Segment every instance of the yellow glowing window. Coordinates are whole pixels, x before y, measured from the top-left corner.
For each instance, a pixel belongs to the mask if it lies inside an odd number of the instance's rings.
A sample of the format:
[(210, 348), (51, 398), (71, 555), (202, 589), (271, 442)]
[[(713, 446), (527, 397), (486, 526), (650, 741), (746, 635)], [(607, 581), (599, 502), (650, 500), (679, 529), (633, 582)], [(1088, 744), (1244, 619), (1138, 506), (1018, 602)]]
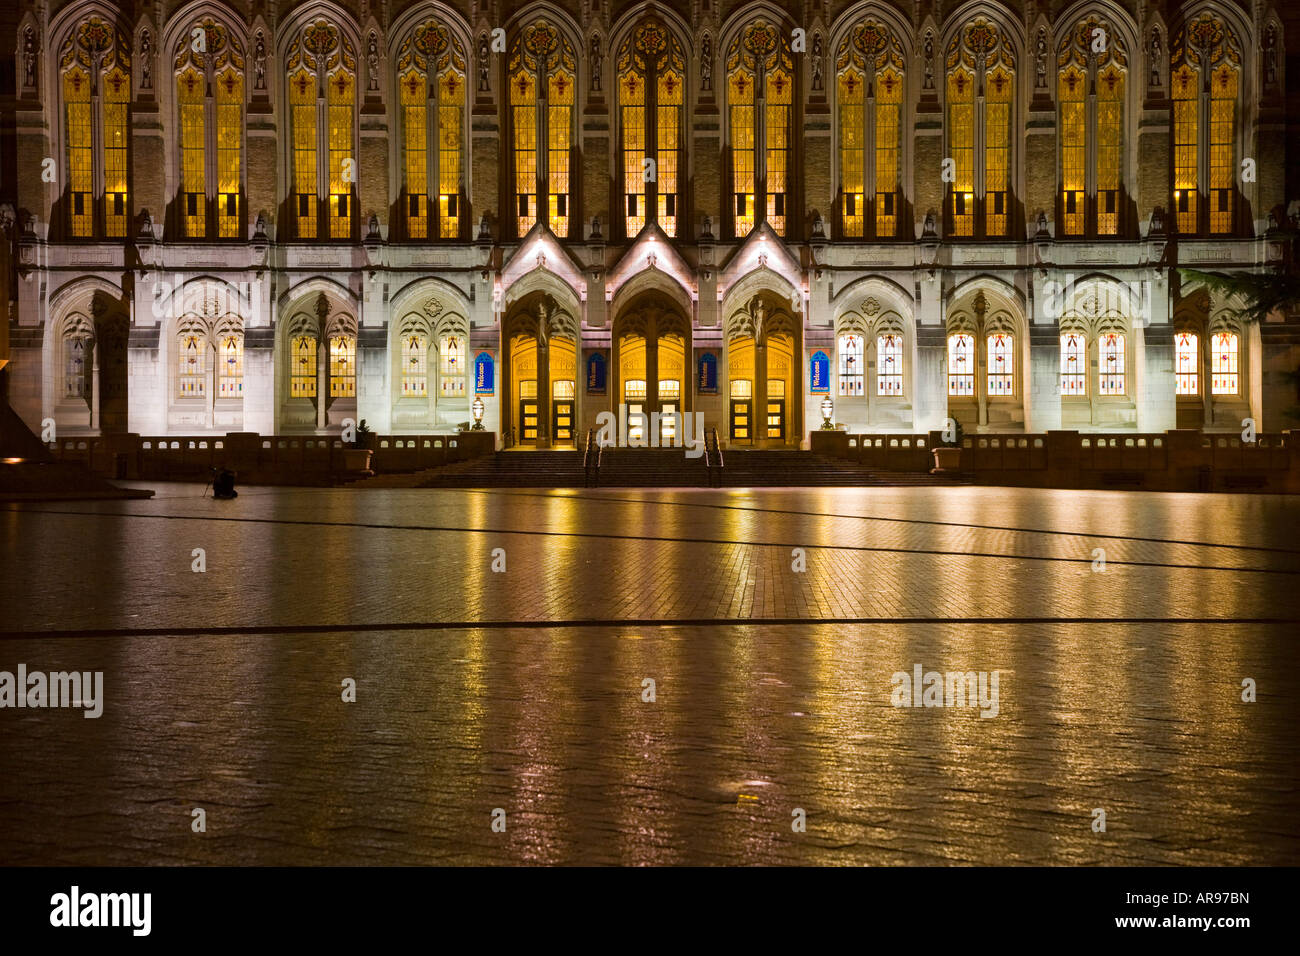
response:
[(840, 187), (842, 196), (841, 217), (843, 234), (847, 237), (860, 237), (864, 235), (865, 212), (866, 145), (864, 113), (866, 82), (862, 73), (850, 66), (838, 74), (838, 98), (840, 149)]
[(444, 337), (441, 341), (439, 350), (440, 360), (440, 384), (441, 394), (445, 397), (459, 397), (465, 395), (465, 343), (462, 337), (453, 335)]
[(875, 93), (875, 235), (880, 238), (896, 236), (898, 228), (898, 184), (900, 176), (900, 124), (903, 89), (903, 77), (890, 68), (878, 75)]
[(522, 237), (536, 223), (537, 209), (537, 144), (536, 83), (534, 76), (528, 70), (521, 70), (511, 78), (511, 104), (513, 119), (515, 183), (516, 187), (516, 212), (517, 234)]
[(353, 148), (353, 109), (355, 80), (352, 74), (340, 68), (330, 76), (327, 85), (327, 104), (329, 151), (329, 238), (349, 238), (352, 233), (352, 184), (356, 177), (356, 164)]
[(316, 353), (317, 343), (315, 337), (303, 335), (294, 338), (291, 349), (291, 398), (312, 398), (317, 396), (317, 360)]
[(330, 353), (329, 376), (330, 397), (356, 397), (356, 370), (355, 366), (356, 340), (353, 336), (340, 334), (331, 336), (329, 342)]
[(973, 336), (966, 334), (955, 334), (948, 337), (948, 395), (953, 396), (972, 396), (976, 393), (974, 387), (975, 377), (975, 342)]
[(218, 397), (225, 399), (241, 399), (243, 395), (243, 335), (231, 333), (220, 338), (220, 347), (218, 375)]
[(745, 400), (752, 398), (752, 380), (746, 379), (733, 379), (730, 384), (730, 397), (734, 400)]
[(1235, 180), (1235, 111), (1238, 88), (1238, 72), (1227, 63), (1223, 63), (1212, 73), (1210, 99), (1209, 174), (1210, 231), (1214, 234), (1227, 234), (1233, 231)]
[(877, 337), (877, 396), (903, 396), (903, 362), (902, 337), (894, 332)]
[(203, 75), (191, 65), (177, 76), (177, 96), (180, 125), (181, 169), (181, 214), (184, 225), (184, 234), (189, 237), (202, 237), (206, 235), (206, 158), (205, 83)]
[(446, 69), (438, 77), (438, 174), (439, 188), (438, 209), (440, 237), (446, 239), (457, 238), (460, 233), (460, 191), (463, 130), (463, 102), (465, 83), (463, 75), (452, 69)]
[(767, 74), (766, 101), (766, 182), (767, 222), (778, 235), (784, 236), (786, 232), (790, 125), (793, 99), (793, 78), (782, 69)]
[(1087, 369), (1086, 346), (1086, 338), (1080, 333), (1071, 332), (1060, 336), (1060, 387), (1062, 396), (1082, 396), (1086, 394), (1086, 373)]
[(644, 162), (648, 142), (645, 122), (647, 85), (640, 73), (629, 70), (619, 77), (619, 99), (622, 118), (623, 152), (623, 181), (625, 201), (625, 228), (627, 237), (635, 236), (646, 223)]
[(1083, 71), (1071, 65), (1060, 72), (1058, 83), (1058, 97), (1060, 116), (1061, 204), (1062, 233), (1067, 236), (1081, 236), (1085, 234), (1086, 160), (1087, 153), (1086, 130), (1086, 99), (1087, 77)]
[(201, 398), (205, 396), (206, 376), (205, 363), (207, 343), (203, 336), (195, 334), (182, 335), (178, 374), (178, 398)]
[(107, 73), (103, 80), (104, 182), (105, 234), (109, 237), (123, 237), (127, 235), (129, 112), (131, 87), (129, 75), (119, 67)]
[(996, 333), (987, 337), (988, 382), (988, 395), (1012, 396), (1014, 390), (1014, 366), (1013, 337), (1005, 333)]
[(93, 216), (94, 177), (90, 84), (89, 73), (75, 67), (64, 72), (63, 89), (65, 105), (67, 153), (69, 230), (73, 237), (90, 237), (94, 235)]
[(1175, 338), (1175, 357), (1176, 395), (1199, 395), (1199, 365), (1198, 336), (1188, 331), (1180, 331)]
[(1123, 155), (1123, 111), (1125, 74), (1117, 65), (1111, 64), (1099, 76), (1096, 106), (1096, 230), (1099, 235), (1116, 235), (1119, 231), (1119, 208)]
[(574, 99), (575, 79), (571, 74), (560, 70), (549, 78), (548, 93), (548, 140), (549, 216), (551, 230), (559, 237), (568, 237), (570, 214), (570, 161), (572, 116)]
[(1238, 347), (1238, 338), (1236, 334), (1228, 332), (1214, 333), (1211, 340), (1212, 352), (1212, 395), (1239, 395)]
[(222, 238), (242, 238), (244, 231), (240, 199), (242, 170), (243, 105), (244, 99), (243, 76), (231, 67), (219, 76), (216, 84), (217, 162), (218, 235)]
[(402, 397), (417, 398), (427, 397), (427, 339), (421, 334), (408, 334), (403, 337), (401, 362)]
[(656, 166), (656, 188), (657, 222), (668, 236), (676, 236), (678, 217), (679, 165), (680, 131), (682, 123), (684, 76), (676, 72), (666, 72), (657, 78)]
[(634, 379), (626, 381), (624, 391), (624, 397), (625, 401), (642, 401), (646, 399), (647, 393), (646, 381), (642, 379)]
[[(949, 156), (954, 162), (954, 179), (950, 186), (950, 216), (955, 236), (970, 236), (974, 235), (974, 76), (960, 67), (948, 75), (947, 86)], [(969, 393), (950, 391), (950, 394), (973, 394), (973, 390)]]
[(1009, 70), (999, 67), (986, 76), (985, 126), (984, 130), (985, 184), (984, 211), (985, 232), (986, 236), (1005, 236), (1008, 231), (1010, 159), (1011, 107), (1014, 96), (1014, 76)]
[(1185, 233), (1195, 233), (1197, 229), (1198, 203), (1198, 74), (1184, 62), (1171, 76), (1174, 111), (1174, 205), (1178, 231)]
[(732, 167), (734, 228), (737, 237), (746, 236), (755, 224), (755, 194), (754, 77), (748, 71), (736, 70), (728, 78), (728, 102), (729, 108)]
[(307, 69), (301, 69), (289, 80), (289, 94), (293, 144), (294, 210), (297, 237), (307, 239), (316, 238), (318, 229), (317, 214), (318, 193), (317, 166), (316, 80)]
[(404, 146), (406, 221), (407, 234), (409, 238), (419, 239), (428, 238), (427, 197), (427, 106), (424, 74), (416, 70), (410, 70), (402, 77), (399, 94), (404, 125)]
[(1099, 392), (1103, 395), (1125, 395), (1125, 337), (1120, 333), (1108, 332), (1101, 335), (1098, 343), (1099, 363)]

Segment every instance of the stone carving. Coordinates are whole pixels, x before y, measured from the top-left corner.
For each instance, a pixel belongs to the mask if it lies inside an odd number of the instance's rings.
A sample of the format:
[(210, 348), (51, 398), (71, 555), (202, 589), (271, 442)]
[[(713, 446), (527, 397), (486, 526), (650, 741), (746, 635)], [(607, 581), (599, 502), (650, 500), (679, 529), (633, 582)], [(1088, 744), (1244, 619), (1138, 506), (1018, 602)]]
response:
[(934, 90), (934, 54), (933, 35), (927, 32), (924, 44), (924, 75), (923, 88), (929, 90)]
[(23, 48), (24, 70), (24, 88), (34, 89), (36, 84), (37, 49), (35, 31), (30, 25), (25, 31)]
[(816, 34), (813, 44), (812, 77), (812, 90), (819, 91), (823, 89), (823, 53), (822, 38), (820, 34)]
[(367, 60), (369, 79), (368, 89), (373, 92), (379, 90), (379, 74), (380, 60), (378, 52), (376, 35), (373, 31), (369, 36)]
[(1046, 89), (1047, 56), (1048, 48), (1045, 29), (1039, 28), (1036, 44), (1036, 76), (1035, 89)]
[(141, 33), (140, 48), (141, 80), (141, 89), (152, 89), (151, 62), (151, 38), (150, 31), (146, 29)]
[(1264, 79), (1265, 85), (1270, 87), (1276, 84), (1277, 46), (1276, 25), (1270, 21), (1266, 31), (1264, 47), (1265, 54), (1264, 61)]
[(1150, 45), (1150, 54), (1151, 70), (1149, 82), (1150, 87), (1155, 88), (1160, 87), (1160, 78), (1162, 58), (1162, 50), (1159, 30), (1153, 28)]
[(266, 51), (263, 34), (259, 30), (257, 37), (254, 60), (255, 78), (254, 88), (258, 90), (265, 90)]
[(711, 90), (712, 56), (712, 40), (707, 34), (703, 39), (701, 49), (700, 73), (701, 77), (701, 90)]
[(487, 34), (482, 34), (479, 39), (478, 52), (478, 92), (490, 92), (489, 77), (489, 47)]

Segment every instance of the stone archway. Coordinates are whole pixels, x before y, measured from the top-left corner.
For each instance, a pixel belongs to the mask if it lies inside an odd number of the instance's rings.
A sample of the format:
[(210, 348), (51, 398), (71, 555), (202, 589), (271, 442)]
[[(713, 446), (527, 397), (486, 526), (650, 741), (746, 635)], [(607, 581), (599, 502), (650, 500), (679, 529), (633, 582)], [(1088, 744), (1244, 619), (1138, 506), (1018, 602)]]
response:
[[(661, 294), (649, 293), (632, 299), (616, 317), (612, 332), (613, 355), (610, 389), (614, 405), (627, 405), (629, 440), (658, 445), (682, 440), (683, 416), (694, 410), (691, 325), (677, 305)], [(652, 417), (658, 415), (657, 431), (650, 433)], [(646, 415), (645, 421), (639, 425), (633, 415)]]

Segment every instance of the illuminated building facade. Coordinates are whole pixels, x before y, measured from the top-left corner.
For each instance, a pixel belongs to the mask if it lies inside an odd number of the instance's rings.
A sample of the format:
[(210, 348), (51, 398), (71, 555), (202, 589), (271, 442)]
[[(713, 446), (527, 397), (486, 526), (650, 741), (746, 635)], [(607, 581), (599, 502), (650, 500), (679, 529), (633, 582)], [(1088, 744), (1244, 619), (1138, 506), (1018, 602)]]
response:
[(9, 22), (15, 40), (16, 310), (10, 328), (9, 401), (35, 431), (52, 418), (61, 434), (337, 433), (349, 417), (391, 435), (454, 431), (481, 397), (485, 425), (516, 444), (577, 445), (602, 410), (701, 412), (731, 446), (805, 444), (827, 394), (851, 431), (911, 433), (940, 428), (947, 417), (983, 432), (1227, 430), (1288, 428), (1300, 331), (1286, 315), (1244, 324), (1228, 302), (1178, 278), (1177, 267), (1259, 270), (1283, 255), (1268, 227), (1285, 219), (1284, 17), (1269, 3), (937, 3), (733, 3), (703, 0), (645, 3), (274, 2), (21, 3)]

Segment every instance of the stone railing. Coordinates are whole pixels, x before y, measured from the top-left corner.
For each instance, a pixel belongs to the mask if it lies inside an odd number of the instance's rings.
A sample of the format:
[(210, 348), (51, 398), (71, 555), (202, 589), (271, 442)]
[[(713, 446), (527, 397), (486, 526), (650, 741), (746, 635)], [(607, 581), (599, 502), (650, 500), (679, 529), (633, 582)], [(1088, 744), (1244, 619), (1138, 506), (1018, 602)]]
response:
[[(1203, 491), (1253, 490), (1300, 493), (1300, 434), (1289, 431), (1257, 434), (1255, 442), (1244, 442), (1238, 434), (1203, 433), (1197, 430), (1173, 430), (1164, 433), (1122, 434), (1057, 431), (1035, 434), (967, 434), (962, 439), (959, 471), (973, 475), (979, 483), (1040, 487), (1105, 488), (1129, 487), (1156, 490)], [(876, 435), (831, 431), (812, 431), (812, 451), (860, 463), (864, 468), (888, 471), (928, 471), (933, 466), (932, 449), (941, 444), (941, 433)]]
[(369, 470), (376, 472), (416, 471), (493, 453), (495, 446), (495, 433), (466, 431), (454, 434), (400, 436), (372, 435), (364, 449), (346, 446), (338, 436), (262, 436), (253, 432), (210, 436), (142, 436), (134, 434), (65, 437), (46, 446), (58, 460), (82, 462), (99, 474), (112, 478), (129, 479), (181, 480), (208, 479), (213, 468), (228, 467), (248, 482), (325, 484), (366, 473), (366, 453), (369, 449)]

